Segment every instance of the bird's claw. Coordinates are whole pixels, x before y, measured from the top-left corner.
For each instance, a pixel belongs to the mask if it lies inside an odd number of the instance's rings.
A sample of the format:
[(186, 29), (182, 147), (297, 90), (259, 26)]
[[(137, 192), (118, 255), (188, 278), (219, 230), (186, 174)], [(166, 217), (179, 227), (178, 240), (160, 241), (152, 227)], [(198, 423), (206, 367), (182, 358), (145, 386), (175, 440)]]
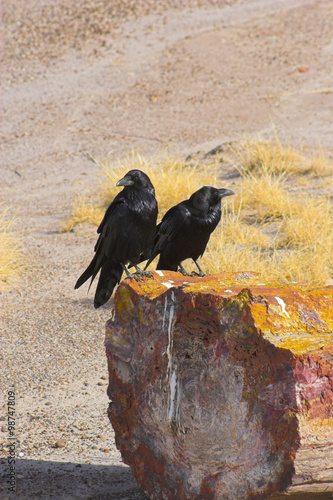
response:
[(180, 272), (185, 276), (189, 277), (190, 275), (180, 263), (178, 267)]
[(143, 281), (144, 277), (141, 275), (142, 274), (137, 272), (132, 276), (133, 278), (134, 279), (139, 282)]
[(145, 277), (154, 278), (154, 273), (150, 271), (142, 271), (142, 274), (143, 272)]
[(191, 276), (196, 277), (194, 276), (200, 277), (204, 277), (205, 275), (204, 273), (196, 272), (197, 271), (192, 271)]
[(141, 281), (144, 280), (145, 277), (153, 278), (154, 276), (152, 272), (150, 271), (142, 270), (139, 268), (137, 268), (137, 270), (135, 274), (133, 276), (137, 281)]

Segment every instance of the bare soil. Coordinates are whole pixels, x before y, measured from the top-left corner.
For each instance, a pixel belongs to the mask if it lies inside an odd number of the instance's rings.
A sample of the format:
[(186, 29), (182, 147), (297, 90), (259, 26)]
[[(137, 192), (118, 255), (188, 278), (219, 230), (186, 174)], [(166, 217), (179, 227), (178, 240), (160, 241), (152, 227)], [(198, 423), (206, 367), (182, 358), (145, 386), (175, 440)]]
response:
[(333, 154), (333, 6), (331, 0), (160, 1), (70, 2), (50, 0), (13, 0), (2, 7), (2, 200), (19, 213), (18, 229), (23, 235), (33, 268), (16, 286), (2, 288), (2, 383), (5, 411), (9, 390), (16, 388), (16, 492), (13, 496), (7, 489), (9, 435), (6, 417), (2, 416), (1, 426), (3, 446), (1, 498), (32, 499), (145, 499), (116, 448), (113, 431), (107, 417), (107, 369), (103, 343), (105, 321), (111, 316), (112, 302), (97, 311), (93, 308), (93, 290), (88, 295), (85, 287), (74, 292), (73, 284), (91, 258), (96, 236), (95, 228), (85, 225), (70, 233), (59, 232), (60, 225), (70, 212), (74, 195), (95, 184), (98, 167), (90, 158), (117, 160), (136, 150), (150, 158), (166, 148), (173, 154), (185, 156), (199, 152), (203, 155), (221, 143), (240, 140), (244, 134), (272, 138), (276, 130), (281, 141), (312, 147), (320, 145)]

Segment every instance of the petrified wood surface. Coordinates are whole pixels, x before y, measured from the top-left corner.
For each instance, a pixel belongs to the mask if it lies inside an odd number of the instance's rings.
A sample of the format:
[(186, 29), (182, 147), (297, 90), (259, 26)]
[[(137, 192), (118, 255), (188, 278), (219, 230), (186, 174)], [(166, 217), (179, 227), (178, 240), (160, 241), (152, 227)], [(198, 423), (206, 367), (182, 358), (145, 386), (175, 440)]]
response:
[(305, 483), (319, 483), (319, 491), (330, 489), (333, 482), (332, 456), (333, 362), (333, 287), (309, 290), (302, 284), (266, 283), (262, 276), (251, 273), (231, 273), (200, 278), (187, 278), (177, 273), (155, 272), (153, 278), (141, 282), (126, 280), (117, 288), (113, 318), (107, 324), (105, 344), (109, 367), (109, 396), (111, 401), (108, 412), (124, 462), (129, 464), (140, 485), (151, 499), (230, 499), (263, 498), (273, 492), (283, 491), (292, 484), (297, 491), (307, 487)]

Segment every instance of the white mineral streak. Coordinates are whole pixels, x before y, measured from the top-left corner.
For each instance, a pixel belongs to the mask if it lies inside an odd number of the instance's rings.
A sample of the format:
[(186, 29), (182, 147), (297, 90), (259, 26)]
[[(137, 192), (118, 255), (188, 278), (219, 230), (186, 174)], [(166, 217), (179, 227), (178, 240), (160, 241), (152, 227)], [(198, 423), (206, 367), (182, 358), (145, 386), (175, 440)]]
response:
[(283, 313), (289, 318), (290, 316), (286, 310), (286, 305), (284, 301), (279, 297), (274, 296), (276, 297), (275, 298), (280, 306), (281, 306), (282, 310)]
[[(173, 339), (172, 335), (173, 331), (173, 323), (175, 303), (175, 297), (173, 291), (171, 294), (171, 303), (169, 312), (168, 335), (168, 342), (167, 351), (168, 361), (167, 374), (169, 387), (168, 396), (168, 406), (167, 415), (169, 426), (172, 422), (176, 422), (179, 428), (179, 409), (180, 405), (181, 393), (180, 382), (177, 376), (177, 365), (173, 363), (172, 356)], [(167, 299), (166, 297), (165, 307), (166, 309)], [(165, 315), (166, 310), (165, 308), (164, 317)], [(163, 319), (163, 326), (164, 324), (164, 318)]]
[(170, 282), (162, 282), (162, 285), (166, 286), (168, 288), (172, 288), (174, 285)]
[(167, 349), (168, 363), (168, 377), (170, 378), (171, 359), (172, 357), (172, 347), (173, 343), (172, 334), (172, 325), (174, 313), (174, 292), (171, 292), (171, 304), (169, 314), (168, 335), (168, 345)]
[(164, 311), (163, 314), (162, 329), (164, 329), (166, 316), (167, 311), (167, 307), (168, 299), (166, 295), (165, 297)]
[(178, 429), (181, 429), (180, 422), (180, 414), (181, 392), (181, 386), (179, 378), (177, 378), (177, 367), (178, 366), (174, 365), (169, 382), (169, 386), (170, 392), (169, 391), (168, 412), (168, 422), (170, 426), (171, 422), (176, 423)]
[(171, 376), (169, 376), (169, 391), (168, 412), (168, 421), (170, 426), (171, 421), (174, 420), (175, 414), (174, 416), (175, 408), (175, 403), (177, 388), (177, 374), (176, 372), (177, 366), (174, 366), (174, 368), (171, 374)]

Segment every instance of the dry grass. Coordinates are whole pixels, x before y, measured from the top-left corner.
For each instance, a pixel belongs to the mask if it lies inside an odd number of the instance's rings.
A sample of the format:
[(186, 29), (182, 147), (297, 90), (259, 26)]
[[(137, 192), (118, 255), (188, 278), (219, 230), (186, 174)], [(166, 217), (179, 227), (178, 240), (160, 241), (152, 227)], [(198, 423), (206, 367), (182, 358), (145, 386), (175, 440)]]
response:
[(284, 220), (282, 227), (285, 237), (284, 246), (316, 248), (323, 245), (329, 247), (327, 248), (333, 250), (333, 235), (332, 204), (328, 199), (317, 199), (311, 198), (302, 202), (298, 202), (293, 204), (292, 214)]
[(278, 267), (273, 275), (275, 275), (274, 279), (278, 279), (284, 281), (302, 281), (314, 286), (323, 286), (329, 282), (333, 276), (332, 259), (324, 248), (325, 247), (315, 248), (303, 248), (301, 247), (291, 252), (281, 253), (276, 263)]
[(61, 229), (66, 232), (72, 231), (75, 226), (82, 223), (87, 222), (92, 224), (98, 226), (101, 221), (106, 209), (95, 203), (91, 195), (84, 197), (76, 195), (72, 210), (72, 215), (61, 224)]
[[(332, 164), (321, 151), (310, 158), (304, 158), (293, 147), (281, 145), (277, 140), (273, 143), (245, 140), (242, 152), (242, 165), (237, 167), (242, 175), (232, 186), (218, 178), (223, 175), (224, 167), (214, 159), (190, 166), (184, 161), (163, 155), (150, 162), (138, 155), (134, 155), (115, 165), (104, 162), (99, 163), (101, 170), (99, 185), (96, 192), (84, 197), (76, 197), (71, 218), (66, 223), (66, 230), (72, 229), (76, 224), (86, 221), (95, 224), (99, 223), (107, 206), (119, 191), (114, 185), (130, 169), (137, 168), (146, 172), (154, 184), (159, 205), (160, 219), (169, 208), (187, 197), (203, 185), (231, 187), (238, 195), (223, 201), (223, 215), (221, 223), (212, 236), (202, 260), (202, 267), (208, 274), (226, 271), (254, 271), (263, 273), (267, 279), (287, 281), (305, 281), (312, 285), (323, 285), (333, 279), (332, 249), (333, 245), (332, 204), (328, 196), (308, 197), (308, 189), (318, 189), (322, 194), (332, 181), (327, 175), (333, 172)], [(184, 265), (188, 271), (197, 270), (190, 260)], [(298, 186), (299, 195), (289, 190), (292, 186)], [(303, 184), (306, 196), (301, 192)], [(154, 262), (149, 268), (154, 269)]]
[(321, 147), (319, 147), (316, 154), (310, 156), (309, 160), (310, 168), (310, 172), (319, 177), (325, 177), (330, 176), (330, 179), (327, 181), (332, 183), (333, 175), (333, 160), (327, 156)]
[(240, 148), (237, 154), (241, 161), (241, 169), (243, 173), (252, 173), (257, 175), (269, 173), (284, 173), (300, 172), (302, 169), (303, 160), (299, 153), (291, 146), (282, 146), (276, 135), (275, 142), (261, 140), (260, 138), (254, 139), (245, 138), (242, 143)]
[(224, 213), (223, 224), (223, 234), (221, 234), (222, 240), (226, 246), (228, 244), (237, 245), (241, 245), (261, 247), (265, 247), (271, 245), (271, 240), (260, 228), (253, 225), (247, 224), (240, 220), (240, 217), (236, 217), (232, 219), (231, 217)]
[(249, 270), (262, 273), (267, 279), (285, 281), (304, 281), (314, 286), (323, 285), (333, 279), (333, 240), (332, 203), (327, 199), (310, 199), (306, 203), (296, 202), (290, 203), (282, 214), (283, 218), (274, 236), (268, 236), (265, 232), (269, 224), (261, 219), (257, 225), (246, 225), (242, 220), (243, 212), (225, 214), (221, 225), (212, 236), (206, 253), (203, 258), (205, 268), (209, 274), (224, 271), (244, 271)]
[(262, 273), (267, 277), (267, 270), (269, 267), (269, 263), (268, 256), (265, 255), (261, 246), (241, 245), (236, 245), (224, 244), (225, 240), (213, 237), (209, 243), (207, 250), (203, 257), (203, 263), (202, 267), (207, 274), (214, 274), (222, 272), (241, 272), (250, 271)]
[(285, 219), (282, 225), (282, 238), (283, 247), (289, 247), (292, 251), (285, 254), (281, 260), (281, 266), (285, 272), (285, 279), (293, 279), (306, 281), (317, 285), (324, 284), (333, 277), (333, 232), (332, 203), (327, 199), (310, 199), (305, 202), (299, 202), (294, 204), (293, 212), (291, 216)]
[(15, 226), (16, 220), (15, 216), (10, 216), (8, 209), (3, 209), (1, 206), (0, 219), (0, 281), (8, 283), (12, 283), (16, 281), (22, 273), (26, 270), (27, 266), (26, 258), (23, 249), (23, 243), (22, 238), (15, 230)]
[(291, 202), (289, 194), (284, 188), (285, 176), (282, 174), (277, 177), (267, 171), (265, 171), (261, 176), (257, 176), (251, 173), (247, 173), (243, 178), (240, 185), (240, 190), (238, 195), (235, 200), (235, 205), (237, 210), (246, 210), (250, 209), (255, 211), (258, 221), (264, 221), (282, 218), (284, 214), (291, 209)]
[(266, 279), (274, 281), (303, 281), (313, 286), (324, 286), (333, 276), (333, 269), (331, 253), (329, 249), (323, 245), (318, 246), (311, 248), (310, 246), (304, 247), (301, 246), (292, 250), (281, 249), (278, 241), (273, 242), (269, 247), (247, 243), (243, 245), (230, 244), (225, 237), (219, 238), (213, 235), (203, 259), (203, 267), (207, 273), (253, 271), (262, 273)]
[(274, 253), (276, 245), (275, 239), (264, 233), (263, 226), (250, 224), (245, 223), (242, 219), (243, 214), (241, 210), (228, 212), (224, 209), (222, 215), (222, 222), (213, 234), (208, 245), (206, 252), (203, 257), (204, 267), (207, 273), (250, 271), (264, 273), (267, 277), (267, 269), (271, 266), (272, 252)]
[(245, 138), (240, 146), (239, 150), (235, 151), (236, 155), (240, 160), (241, 164), (240, 168), (243, 174), (250, 173), (258, 175), (270, 173), (268, 174), (310, 174), (314, 176), (324, 176), (333, 175), (333, 162), (324, 152), (320, 146), (315, 154), (307, 158), (302, 147), (298, 149), (290, 145), (282, 145), (276, 133), (274, 141), (265, 141), (258, 138), (251, 139)]

